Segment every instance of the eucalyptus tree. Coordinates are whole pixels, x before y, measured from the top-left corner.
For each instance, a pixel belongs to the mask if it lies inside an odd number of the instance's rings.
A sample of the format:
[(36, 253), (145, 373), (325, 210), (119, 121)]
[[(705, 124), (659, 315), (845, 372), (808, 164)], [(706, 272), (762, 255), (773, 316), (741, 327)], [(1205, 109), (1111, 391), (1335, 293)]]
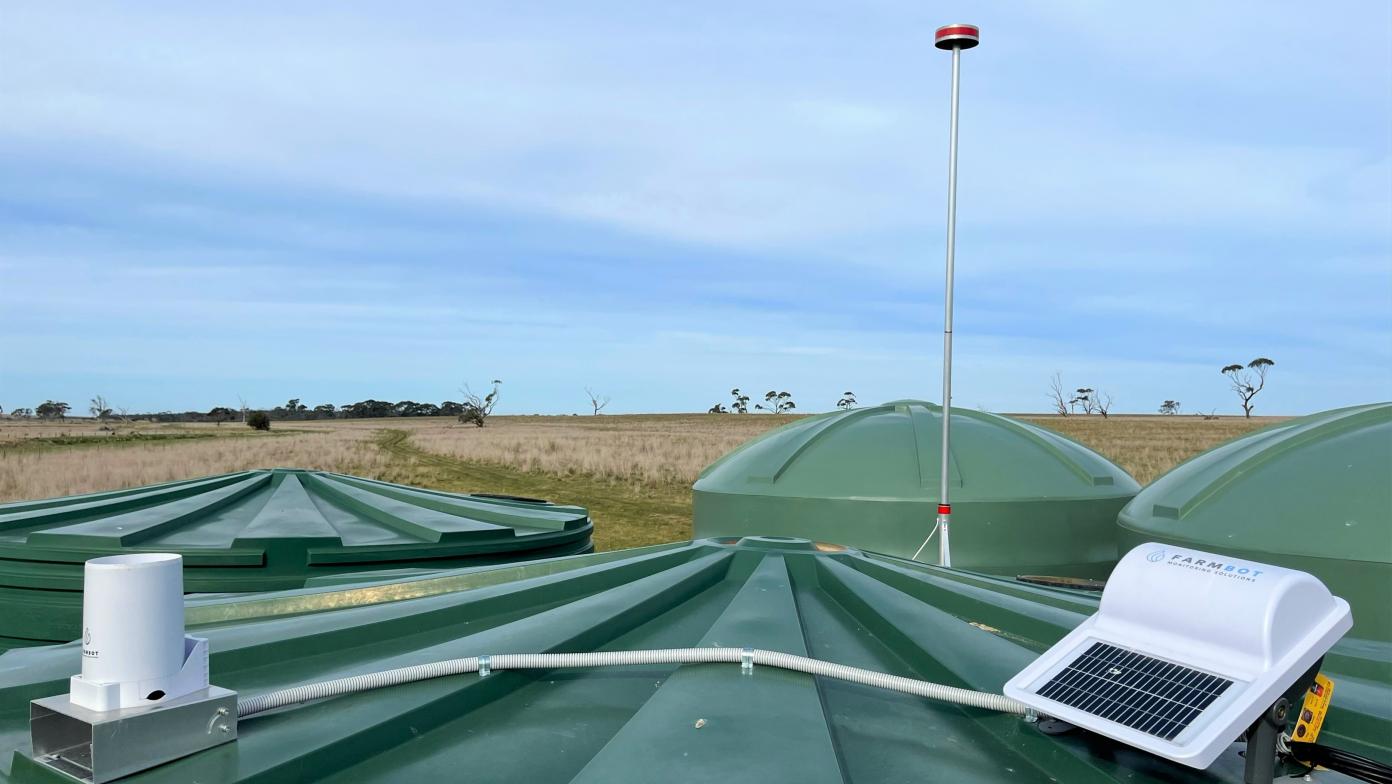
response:
[(1231, 364), (1221, 368), (1221, 373), (1229, 379), (1231, 389), (1238, 395), (1246, 418), (1250, 418), (1254, 407), (1252, 400), (1264, 387), (1269, 369), (1275, 365), (1273, 360), (1263, 357), (1258, 357), (1245, 365)]

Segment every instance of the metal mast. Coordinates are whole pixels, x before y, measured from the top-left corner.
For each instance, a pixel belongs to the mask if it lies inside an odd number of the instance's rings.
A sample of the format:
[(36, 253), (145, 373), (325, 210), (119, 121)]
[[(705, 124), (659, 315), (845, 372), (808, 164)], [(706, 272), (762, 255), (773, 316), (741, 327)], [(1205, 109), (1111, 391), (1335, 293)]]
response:
[(952, 24), (938, 28), (935, 34), (935, 47), (952, 52), (952, 69), (948, 182), (944, 337), (943, 362), (942, 429), (940, 490), (937, 520), (939, 535), (939, 564), (950, 568), (950, 525), (951, 509), (949, 496), (950, 462), (950, 430), (955, 236), (959, 87), (959, 68), (961, 51), (979, 45), (979, 27), (967, 24)]

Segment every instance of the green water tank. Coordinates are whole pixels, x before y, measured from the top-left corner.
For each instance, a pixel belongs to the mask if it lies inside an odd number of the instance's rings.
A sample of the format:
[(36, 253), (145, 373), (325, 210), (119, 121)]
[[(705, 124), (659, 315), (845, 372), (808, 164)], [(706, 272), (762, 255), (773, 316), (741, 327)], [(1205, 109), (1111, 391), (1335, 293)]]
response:
[(1283, 422), (1230, 441), (1181, 464), (1144, 489), (1118, 515), (1122, 548), (1147, 541), (1160, 541), (1299, 569), (1316, 575), (1352, 605), (1355, 624), (1352, 635), (1392, 641), (1392, 402), (1333, 410)]
[(592, 525), (585, 509), (534, 500), (446, 493), (324, 472), (275, 469), (248, 471), (118, 491), (0, 505), (0, 647), (68, 641), (79, 635), (83, 565), (87, 559), (126, 552), (173, 552), (184, 556), (186, 592), (249, 592), (301, 587), (314, 578), (388, 570), (472, 566), (590, 552)]
[[(1194, 770), (1083, 731), (1047, 734), (1022, 718), (757, 664), (748, 674), (736, 664), (660, 664), (455, 675), (306, 703), (294, 708), (240, 719), (236, 741), (153, 768), (128, 779), (133, 783), (363, 784), (414, 782), (613, 784), (740, 782), (819, 784), (946, 782), (954, 784), (1241, 784), (1243, 744), (1233, 744), (1211, 770)], [(690, 542), (443, 573), (359, 586), (327, 586), (241, 597), (188, 597), (185, 614), (188, 632), (209, 640), (211, 681), (246, 698), (309, 683), (450, 659), (504, 653), (617, 651), (721, 646), (762, 648), (991, 693), (1099, 608), (1097, 594), (1061, 590), (786, 537), (747, 537)], [(0, 657), (0, 783), (57, 782), (29, 758), (29, 700), (65, 692), (81, 661), (81, 643), (9, 651)], [(1385, 761), (1392, 752), (1392, 698), (1380, 651), (1340, 643), (1325, 659), (1325, 672), (1337, 683), (1320, 741)], [(1292, 764), (1279, 774), (1305, 772)]]
[[(933, 528), (939, 499), (941, 407), (923, 401), (905, 400), (862, 409), (808, 417), (751, 440), (704, 469), (693, 489), (695, 536), (787, 535), (832, 542), (904, 557), (913, 557)], [(1137, 483), (1119, 467), (1058, 433), (1004, 416), (962, 409), (952, 411), (950, 482), (952, 566), (994, 573), (1105, 577), (1118, 558), (1114, 516), (1139, 490)], [(920, 561), (937, 562), (936, 537), (920, 554)]]

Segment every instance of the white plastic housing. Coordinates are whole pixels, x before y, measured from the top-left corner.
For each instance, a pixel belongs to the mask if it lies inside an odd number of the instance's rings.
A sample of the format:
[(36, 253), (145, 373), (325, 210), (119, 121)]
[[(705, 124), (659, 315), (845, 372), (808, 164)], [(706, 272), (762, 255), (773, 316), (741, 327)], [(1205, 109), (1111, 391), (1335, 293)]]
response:
[(89, 709), (101, 711), (157, 704), (207, 686), (207, 642), (184, 636), (182, 558), (178, 554), (132, 553), (89, 560), (85, 565), (83, 607), (82, 674), (71, 678), (70, 701)]
[[(1206, 768), (1300, 677), (1353, 625), (1348, 603), (1334, 595), (1316, 578), (1304, 572), (1151, 542), (1135, 548), (1120, 561), (1105, 586), (1099, 610), (1004, 685), (1004, 693), (1044, 714), (1195, 768)], [(1102, 642), (1231, 680), (1232, 685), (1171, 742), (1038, 695), (1038, 691), (1094, 642)]]

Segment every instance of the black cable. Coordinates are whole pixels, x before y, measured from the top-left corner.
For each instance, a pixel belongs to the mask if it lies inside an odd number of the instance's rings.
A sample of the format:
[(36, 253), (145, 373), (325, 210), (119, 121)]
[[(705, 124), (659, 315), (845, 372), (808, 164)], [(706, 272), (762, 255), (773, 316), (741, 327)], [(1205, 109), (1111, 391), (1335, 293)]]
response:
[(1392, 784), (1392, 767), (1364, 756), (1333, 747), (1310, 742), (1290, 741), (1289, 746), (1292, 756), (1304, 764), (1320, 766), (1374, 784)]

